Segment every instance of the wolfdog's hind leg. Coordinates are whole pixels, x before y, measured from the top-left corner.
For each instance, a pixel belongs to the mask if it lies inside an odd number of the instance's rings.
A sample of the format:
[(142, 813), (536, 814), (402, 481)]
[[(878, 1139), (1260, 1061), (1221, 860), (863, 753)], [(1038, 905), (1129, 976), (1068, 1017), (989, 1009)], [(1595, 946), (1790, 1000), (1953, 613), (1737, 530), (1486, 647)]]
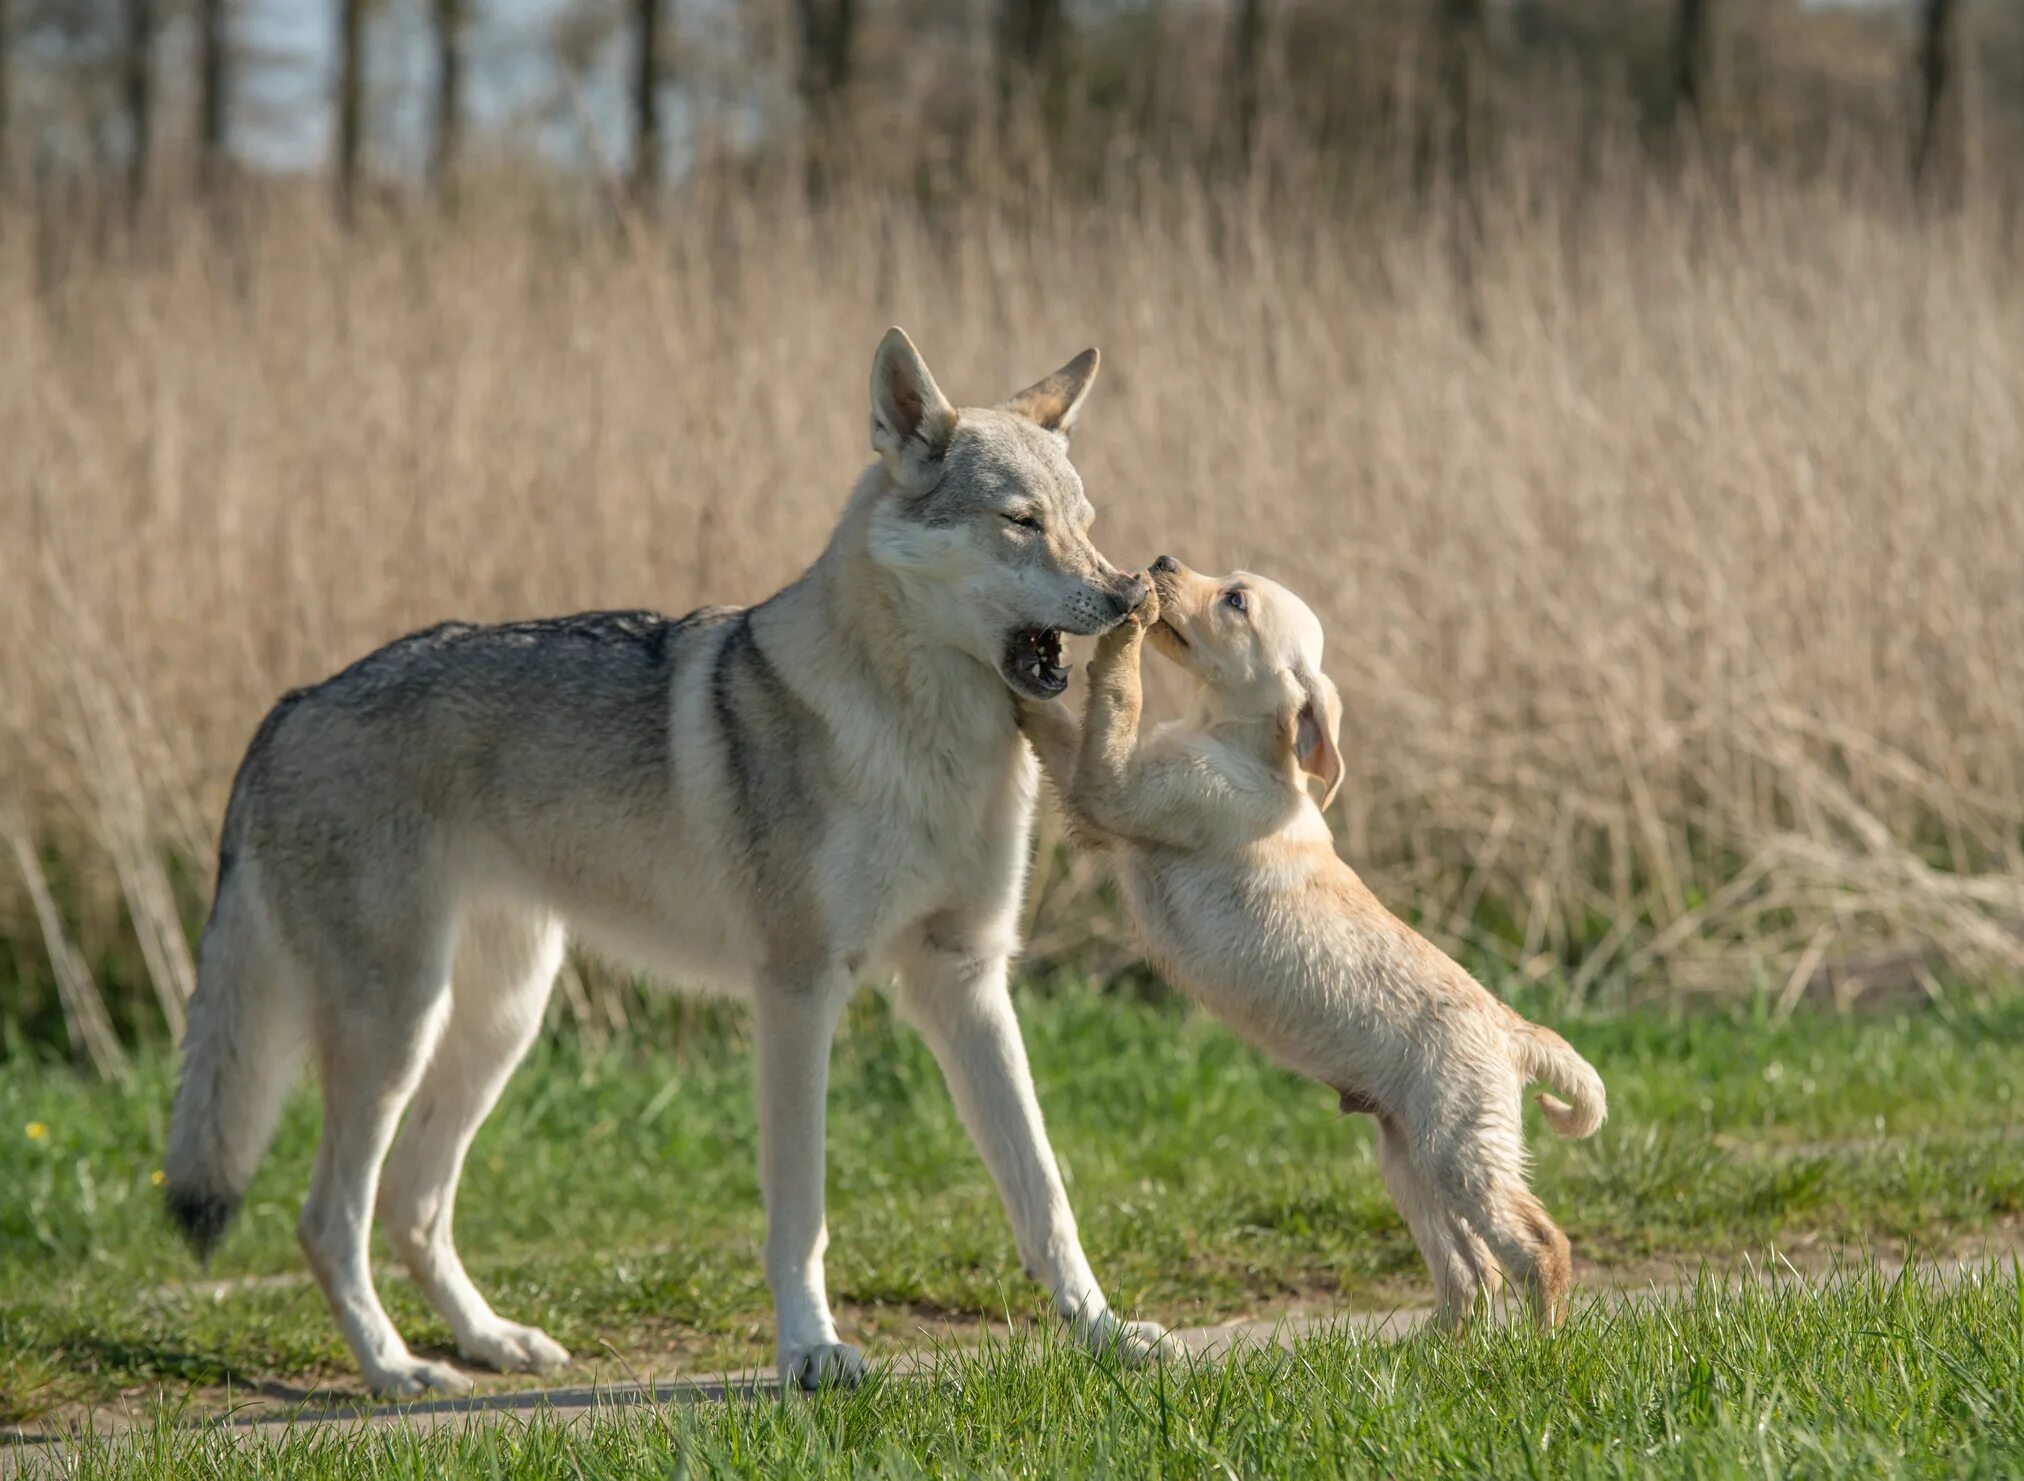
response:
[[(434, 945), (390, 932), (392, 939), (368, 944), (355, 936), (339, 951), (334, 940), (316, 957), (318, 1014), (317, 1047), (323, 1089), (324, 1121), (312, 1183), (298, 1227), (304, 1252), (371, 1390), (380, 1395), (409, 1397), (431, 1390), (455, 1392), (469, 1388), (469, 1380), (451, 1366), (414, 1358), (387, 1316), (372, 1283), (369, 1259), (370, 1226), (379, 1174), (403, 1107), (414, 1092), (449, 1010), (447, 941)], [(356, 973), (349, 983), (339, 973)]]
[(388, 1238), (431, 1303), (448, 1322), (463, 1357), (499, 1371), (550, 1371), (567, 1363), (569, 1354), (542, 1331), (498, 1317), (470, 1279), (453, 1244), (452, 1219), (458, 1182), (470, 1143), (538, 1031), (565, 943), (560, 925), (541, 917), (486, 913), (469, 920), (460, 934), (452, 976), (450, 1015), (389, 1157), (379, 1191), (379, 1213)]

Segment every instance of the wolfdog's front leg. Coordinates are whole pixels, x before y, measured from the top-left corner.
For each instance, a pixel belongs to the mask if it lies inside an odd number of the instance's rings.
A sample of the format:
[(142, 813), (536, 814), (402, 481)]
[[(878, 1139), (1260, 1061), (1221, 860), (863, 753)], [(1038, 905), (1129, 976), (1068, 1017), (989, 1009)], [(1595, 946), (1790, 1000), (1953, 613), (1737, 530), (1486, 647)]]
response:
[(1112, 1313), (1087, 1260), (1044, 1125), (1008, 988), (1009, 963), (1003, 952), (967, 943), (965, 932), (947, 926), (908, 955), (901, 974), (899, 1008), (920, 1031), (940, 1064), (959, 1113), (1001, 1193), (1024, 1269), (1047, 1287), (1061, 1316), (1090, 1349), (1138, 1362), (1168, 1350), (1167, 1331), (1153, 1323), (1122, 1321)]
[(776, 1309), (776, 1368), (784, 1385), (813, 1389), (831, 1381), (851, 1385), (863, 1376), (864, 1366), (858, 1350), (839, 1341), (828, 1303), (823, 1261), (827, 1238), (824, 1204), (826, 1086), (834, 1026), (851, 987), (846, 974), (826, 972), (808, 977), (762, 983), (755, 1000), (762, 1181), (767, 1219), (765, 1266)]

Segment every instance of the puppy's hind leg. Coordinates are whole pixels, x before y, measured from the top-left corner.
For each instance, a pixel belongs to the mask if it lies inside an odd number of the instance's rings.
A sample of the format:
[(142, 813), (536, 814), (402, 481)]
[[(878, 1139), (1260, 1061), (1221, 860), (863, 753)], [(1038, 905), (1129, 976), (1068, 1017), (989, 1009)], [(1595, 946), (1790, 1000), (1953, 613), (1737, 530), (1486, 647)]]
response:
[(449, 1018), (387, 1162), (379, 1193), (379, 1215), (390, 1242), (453, 1333), (464, 1358), (499, 1371), (550, 1371), (568, 1362), (568, 1353), (542, 1331), (497, 1317), (465, 1271), (453, 1242), (452, 1219), (459, 1178), (471, 1141), (535, 1036), (564, 949), (561, 926), (543, 917), (489, 912), (471, 918), (460, 933), (453, 970)]
[(1571, 1248), (1567, 1238), (1523, 1180), (1509, 1177), (1493, 1183), (1468, 1218), (1517, 1281), (1524, 1287), (1534, 1318), (1542, 1328), (1552, 1329), (1565, 1316), (1571, 1288)]
[(1454, 1247), (1467, 1263), (1477, 1303), (1486, 1306), (1494, 1304), (1502, 1292), (1504, 1285), (1503, 1270), (1493, 1253), (1479, 1235), (1460, 1217), (1450, 1212), (1447, 1219)]
[(1429, 1184), (1415, 1164), (1402, 1126), (1390, 1116), (1380, 1117), (1377, 1156), (1382, 1177), (1433, 1277), (1436, 1300), (1436, 1324), (1446, 1331), (1458, 1331), (1468, 1323), (1480, 1295), (1494, 1294), (1494, 1262), (1461, 1222), (1451, 1215), (1445, 1202)]
[(1487, 1116), (1474, 1133), (1446, 1143), (1420, 1165), (1451, 1211), (1473, 1230), (1525, 1293), (1535, 1320), (1543, 1328), (1553, 1328), (1564, 1315), (1571, 1288), (1571, 1252), (1569, 1242), (1526, 1183), (1514, 1092), (1507, 1126)]

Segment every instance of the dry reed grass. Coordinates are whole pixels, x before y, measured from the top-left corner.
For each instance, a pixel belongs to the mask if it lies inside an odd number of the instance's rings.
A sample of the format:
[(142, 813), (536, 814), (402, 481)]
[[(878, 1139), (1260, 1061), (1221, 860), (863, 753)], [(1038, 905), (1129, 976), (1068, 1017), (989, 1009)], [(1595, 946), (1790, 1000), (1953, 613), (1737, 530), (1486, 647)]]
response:
[[(75, 1043), (106, 1038), (75, 978), (120, 942), (172, 1025), (191, 981), (188, 943), (232, 766), (267, 703), (402, 631), (442, 618), (755, 599), (813, 556), (866, 453), (863, 402), (867, 356), (887, 321), (908, 325), (957, 399), (992, 399), (1095, 341), (1107, 366), (1077, 451), (1111, 555), (1266, 569), (1308, 595), (1328, 620), (1350, 771), (1338, 822), (1344, 852), (1439, 935), (1589, 990), (1853, 987), (2014, 970), (2024, 909), (2024, 307), (1996, 227), (1970, 215), (1935, 224), (1826, 189), (1659, 189), (1626, 179), (1570, 205), (1516, 185), (1487, 202), (1468, 281), (1437, 226), (1261, 204), (1238, 186), (1147, 188), (1104, 210), (1041, 201), (930, 220), (888, 198), (804, 208), (727, 194), (626, 234), (537, 229), (501, 210), (338, 236), (314, 212), (275, 205), (229, 247), (188, 219), (135, 260), (77, 256), (49, 283), (24, 232), (0, 240), (0, 826), (27, 875), (0, 888), (13, 953), (59, 983)], [(1050, 862), (1036, 888), (1036, 951), (1106, 965), (1126, 952), (1085, 867)]]

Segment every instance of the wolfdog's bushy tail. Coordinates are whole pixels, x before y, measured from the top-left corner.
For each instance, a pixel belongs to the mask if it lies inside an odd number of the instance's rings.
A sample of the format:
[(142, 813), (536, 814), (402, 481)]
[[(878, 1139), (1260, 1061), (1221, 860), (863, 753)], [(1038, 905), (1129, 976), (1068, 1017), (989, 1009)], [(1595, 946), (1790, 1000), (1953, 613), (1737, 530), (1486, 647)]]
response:
[(1563, 1137), (1586, 1138), (1598, 1129), (1607, 1115), (1605, 1087), (1597, 1071), (1555, 1031), (1527, 1023), (1514, 1034), (1514, 1049), (1520, 1067), (1528, 1079), (1547, 1083), (1569, 1098), (1565, 1101), (1543, 1092), (1536, 1099), (1549, 1125)]
[(217, 897), (201, 946), (197, 987), (189, 1008), (181, 1080), (174, 1104), (165, 1163), (167, 1205), (170, 1214), (201, 1259), (208, 1257), (226, 1231), (272, 1137), (293, 1076), (302, 1041), (303, 1007), (297, 982), (273, 950), (247, 866), (222, 866)]

